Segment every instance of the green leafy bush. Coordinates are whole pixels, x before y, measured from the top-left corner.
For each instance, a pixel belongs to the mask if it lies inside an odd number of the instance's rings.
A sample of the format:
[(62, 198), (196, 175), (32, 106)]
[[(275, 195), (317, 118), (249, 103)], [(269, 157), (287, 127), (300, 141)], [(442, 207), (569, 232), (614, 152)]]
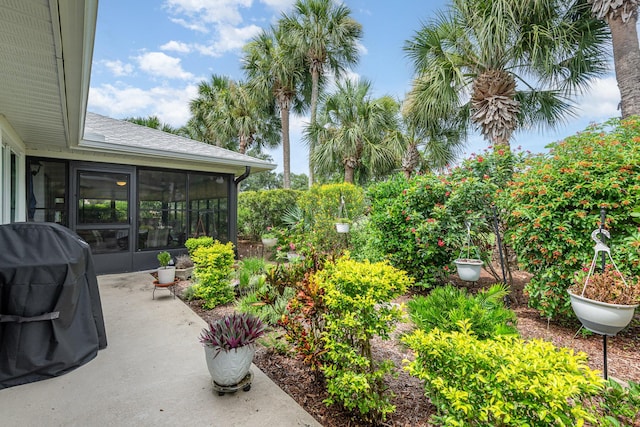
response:
[(259, 240), (262, 234), (266, 232), (268, 227), (283, 227), (282, 216), (286, 209), (296, 205), (298, 199), (303, 192), (298, 190), (279, 189), (273, 190), (250, 191), (240, 192), (238, 196), (238, 227), (239, 233), (242, 237), (253, 240)]
[(395, 323), (401, 318), (402, 312), (399, 306), (391, 304), (391, 300), (403, 294), (411, 283), (410, 278), (402, 271), (395, 269), (387, 263), (358, 262), (345, 256), (339, 259), (333, 264), (329, 263), (312, 278), (324, 292), (322, 299), (326, 305), (326, 328), (323, 334), (324, 347), (326, 351), (326, 362), (322, 369), (325, 375), (329, 397), (324, 401), (328, 404), (339, 403), (349, 410), (356, 411), (361, 417), (376, 422), (383, 420), (396, 409), (391, 403), (392, 395), (388, 391), (383, 378), (392, 371), (393, 362), (386, 360), (376, 360), (372, 354), (371, 341), (375, 335), (385, 340), (389, 339)]
[(191, 257), (197, 248), (201, 247), (208, 247), (214, 245), (214, 238), (207, 236), (201, 236), (203, 237), (192, 238), (186, 239), (185, 246), (189, 253)]
[(508, 293), (503, 284), (495, 284), (488, 289), (482, 290), (475, 295), (469, 295), (464, 288), (458, 288), (451, 285), (436, 288), (427, 296), (418, 296), (407, 303), (411, 319), (417, 327), (426, 332), (432, 331), (435, 327), (445, 332), (460, 331), (460, 321), (467, 319), (472, 332), (480, 339), (492, 338), (501, 335), (517, 335), (518, 333), (515, 327), (517, 317), (513, 311), (508, 309), (504, 306), (503, 299)]
[(196, 247), (191, 256), (195, 264), (194, 275), (196, 282), (194, 289), (194, 293), (195, 297), (204, 300), (203, 307), (207, 309), (211, 309), (219, 305), (228, 303), (234, 301), (234, 292), (231, 286), (231, 280), (235, 256), (232, 243), (230, 242), (223, 244), (215, 240), (211, 246), (201, 245)]
[[(364, 190), (360, 187), (347, 183), (316, 185), (306, 192), (304, 192), (298, 200), (298, 204), (309, 224), (304, 229), (304, 236), (303, 241), (320, 251), (335, 251), (343, 246), (342, 236), (337, 233), (335, 226), (338, 218), (345, 218), (351, 221), (355, 221), (363, 215), (365, 209)], [(342, 198), (344, 202), (344, 209), (340, 209)]]
[(551, 343), (540, 340), (525, 341), (513, 336), (501, 336), (495, 339), (481, 340), (471, 333), (469, 322), (461, 321), (459, 331), (445, 332), (435, 329), (428, 333), (418, 330), (402, 339), (416, 354), (416, 358), (405, 367), (410, 374), (425, 381), (426, 394), (439, 411), (431, 421), (437, 425), (466, 426), (545, 426), (554, 425), (571, 426), (582, 425), (583, 421), (595, 422), (595, 418), (589, 410), (583, 406), (582, 401), (596, 395), (602, 390), (603, 380), (587, 366), (587, 355), (555, 347)]
[(605, 227), (610, 231), (612, 239), (609, 243), (615, 260), (625, 276), (631, 277), (640, 275), (640, 236), (636, 214), (640, 208), (640, 121), (637, 117), (623, 121), (611, 120), (602, 125), (595, 125), (576, 135), (550, 145), (548, 154), (531, 158), (522, 173), (516, 174), (512, 183), (500, 201), (508, 215), (506, 241), (516, 250), (521, 267), (534, 275), (526, 289), (530, 298), (530, 305), (548, 318), (572, 316), (569, 299), (566, 290), (571, 285), (574, 272), (579, 271), (592, 259), (594, 241), (589, 236), (600, 224), (600, 207), (605, 207), (607, 211)]
[(268, 324), (273, 326), (277, 324), (280, 320), (287, 312), (287, 306), (290, 299), (294, 296), (295, 292), (292, 287), (285, 287), (280, 289), (268, 283), (265, 275), (254, 275), (252, 279), (253, 283), (252, 290), (236, 302), (236, 306), (238, 311), (252, 314)]
[(595, 416), (600, 420), (600, 425), (608, 427), (637, 426), (640, 425), (640, 383), (631, 381), (625, 386), (623, 386), (613, 379), (608, 379), (602, 393), (594, 399), (594, 403), (593, 407)]

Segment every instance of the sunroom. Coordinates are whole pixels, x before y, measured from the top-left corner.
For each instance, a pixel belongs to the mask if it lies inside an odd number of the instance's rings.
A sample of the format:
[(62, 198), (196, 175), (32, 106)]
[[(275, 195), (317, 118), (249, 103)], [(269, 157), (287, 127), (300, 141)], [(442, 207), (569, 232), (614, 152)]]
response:
[(54, 222), (68, 227), (80, 235), (91, 246), (97, 274), (151, 269), (157, 266), (156, 255), (161, 249), (177, 254), (185, 252), (184, 243), (189, 237), (207, 235), (223, 241), (236, 242), (237, 184), (249, 174), (273, 169), (275, 165), (244, 155), (174, 135), (86, 111), (97, 8), (97, 0), (72, 0), (63, 2), (39, 0), (36, 1), (0, 3), (0, 79), (4, 82), (0, 87), (0, 224), (23, 221)]

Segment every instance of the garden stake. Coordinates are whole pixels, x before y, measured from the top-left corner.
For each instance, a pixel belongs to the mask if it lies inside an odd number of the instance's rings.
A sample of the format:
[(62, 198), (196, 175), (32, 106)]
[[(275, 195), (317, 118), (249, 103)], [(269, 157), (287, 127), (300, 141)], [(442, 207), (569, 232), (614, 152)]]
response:
[[(506, 288), (507, 285), (506, 274), (503, 255), (502, 248), (501, 237), (500, 237), (498, 221), (498, 217), (495, 205), (492, 206), (493, 212), (494, 226), (497, 239), (497, 243), (498, 247), (500, 260), (503, 279), (503, 283)], [(509, 295), (505, 295), (505, 303), (507, 307), (510, 307), (510, 300)]]
[[(607, 336), (605, 333), (603, 336), (603, 375), (605, 380), (609, 379), (608, 378), (607, 352)], [(603, 233), (603, 228), (605, 220), (606, 215), (606, 211), (604, 207), (601, 207), (600, 214), (600, 238), (604, 241), (605, 237)], [(602, 254), (602, 271), (605, 271), (606, 264), (606, 260), (605, 251)]]

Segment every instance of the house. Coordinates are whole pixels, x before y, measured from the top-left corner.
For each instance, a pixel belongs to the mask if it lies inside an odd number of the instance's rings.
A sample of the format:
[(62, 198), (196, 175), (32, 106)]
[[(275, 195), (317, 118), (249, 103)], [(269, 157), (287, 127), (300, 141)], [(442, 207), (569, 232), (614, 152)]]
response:
[(234, 152), (86, 111), (98, 5), (98, 0), (0, 0), (0, 200), (0, 224), (25, 221), (42, 221), (59, 223), (78, 233), (91, 247), (96, 270), (99, 274), (151, 269), (157, 266), (156, 254), (162, 249), (176, 254), (185, 253), (184, 242), (188, 237), (205, 235), (236, 243), (237, 227), (237, 184), (249, 174), (274, 169), (273, 164)]

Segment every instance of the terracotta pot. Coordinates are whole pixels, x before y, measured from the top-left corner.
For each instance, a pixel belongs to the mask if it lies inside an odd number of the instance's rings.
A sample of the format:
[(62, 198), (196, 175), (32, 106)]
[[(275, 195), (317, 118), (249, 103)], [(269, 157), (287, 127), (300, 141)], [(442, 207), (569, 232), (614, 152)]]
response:
[(228, 350), (219, 350), (208, 346), (204, 346), (206, 362), (208, 369), (213, 380), (217, 385), (224, 386), (232, 386), (237, 384), (248, 374), (255, 352), (255, 346), (251, 345), (248, 345), (234, 349)]
[(592, 332), (603, 335), (613, 336), (626, 327), (631, 321), (634, 315), (635, 308), (639, 305), (626, 305), (606, 303), (586, 298), (568, 291), (574, 312), (584, 327)]
[(457, 272), (461, 280), (474, 282), (479, 280), (481, 272), (481, 269), (483, 265), (483, 261), (479, 259), (461, 259), (461, 258), (454, 261), (457, 268)]

